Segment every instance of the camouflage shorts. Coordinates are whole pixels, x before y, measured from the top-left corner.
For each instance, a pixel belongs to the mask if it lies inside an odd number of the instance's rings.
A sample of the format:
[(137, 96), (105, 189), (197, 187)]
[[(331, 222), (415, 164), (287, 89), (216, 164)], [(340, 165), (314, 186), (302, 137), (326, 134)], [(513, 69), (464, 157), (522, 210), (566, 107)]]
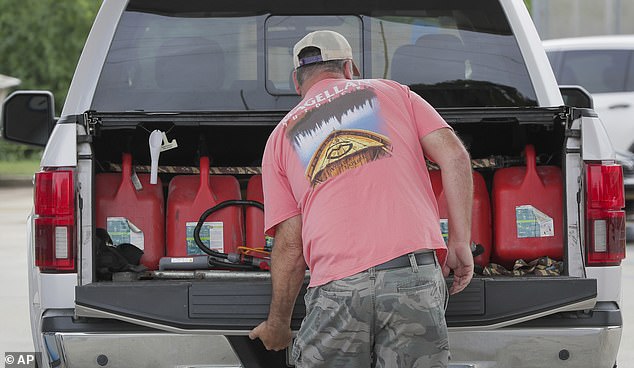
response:
[(293, 356), (296, 366), (301, 368), (316, 367), (446, 367), (448, 363), (449, 349), (446, 323), (444, 313), (448, 296), (446, 285), (440, 269), (436, 264), (377, 271), (373, 268), (355, 275), (320, 286), (311, 288), (307, 292), (305, 298), (307, 313), (293, 346)]

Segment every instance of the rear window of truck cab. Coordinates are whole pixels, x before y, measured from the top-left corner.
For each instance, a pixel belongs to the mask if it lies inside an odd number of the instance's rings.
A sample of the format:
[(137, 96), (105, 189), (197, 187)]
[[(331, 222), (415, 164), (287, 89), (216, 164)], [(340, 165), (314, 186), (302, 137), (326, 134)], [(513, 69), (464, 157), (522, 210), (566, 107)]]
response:
[(215, 111), (288, 110), (300, 101), (292, 82), (292, 46), (307, 33), (319, 29), (331, 29), (343, 34), (350, 42), (363, 78), (388, 78), (406, 84), (436, 107), (489, 107), (536, 106), (536, 96), (517, 43), (498, 1), (486, 0), (475, 2), (465, 0), (381, 1), (374, 2), (346, 1), (341, 4), (307, 4), (285, 1), (235, 1), (220, 5), (216, 2), (131, 0), (120, 19), (96, 88), (91, 109), (99, 111)]

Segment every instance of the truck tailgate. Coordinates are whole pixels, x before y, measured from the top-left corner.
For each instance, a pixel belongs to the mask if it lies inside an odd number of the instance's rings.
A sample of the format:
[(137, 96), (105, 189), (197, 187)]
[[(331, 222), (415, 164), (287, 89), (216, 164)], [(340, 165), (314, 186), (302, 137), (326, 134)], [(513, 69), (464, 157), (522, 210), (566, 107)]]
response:
[[(101, 282), (76, 287), (76, 312), (77, 316), (112, 318), (174, 332), (190, 331), (214, 331), (229, 334), (243, 334), (254, 327), (267, 317), (271, 293), (271, 284), (269, 280), (197, 280), (193, 281), (169, 280), (153, 280), (134, 282)], [(505, 278), (474, 278), (470, 285), (461, 293), (451, 296), (446, 314), (448, 326), (456, 328), (498, 328), (564, 311), (588, 309), (594, 307), (597, 290), (596, 280), (570, 277), (525, 277)], [(305, 313), (303, 298), (305, 291), (305, 284), (296, 303), (292, 320), (292, 329), (297, 330)]]

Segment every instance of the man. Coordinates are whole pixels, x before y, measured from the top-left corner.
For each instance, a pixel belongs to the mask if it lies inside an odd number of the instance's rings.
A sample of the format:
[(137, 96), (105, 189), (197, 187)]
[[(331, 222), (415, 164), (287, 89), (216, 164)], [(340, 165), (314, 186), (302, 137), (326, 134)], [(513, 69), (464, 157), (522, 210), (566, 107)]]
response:
[[(268, 350), (281, 350), (288, 346), (292, 338), (290, 324), (292, 310), (303, 281), (307, 263), (311, 276), (305, 299), (307, 314), (292, 348), (297, 367), (446, 367), (448, 359), (447, 329), (444, 314), (447, 292), (443, 275), (453, 269), (454, 279), (450, 292), (457, 293), (467, 286), (473, 274), (473, 260), (469, 245), (472, 190), (470, 159), (466, 150), (450, 128), (431, 106), (405, 86), (386, 80), (352, 80), (360, 74), (352, 59), (351, 47), (343, 36), (333, 31), (316, 31), (307, 35), (294, 46), (293, 53), (295, 86), (303, 99), (280, 123), (269, 137), (263, 159), (263, 180), (266, 234), (275, 236), (271, 267), (273, 292), (268, 319), (250, 332), (251, 339), (260, 338)], [(425, 155), (440, 166), (449, 209), (449, 239), (446, 247), (441, 235), (437, 208), (425, 162)]]

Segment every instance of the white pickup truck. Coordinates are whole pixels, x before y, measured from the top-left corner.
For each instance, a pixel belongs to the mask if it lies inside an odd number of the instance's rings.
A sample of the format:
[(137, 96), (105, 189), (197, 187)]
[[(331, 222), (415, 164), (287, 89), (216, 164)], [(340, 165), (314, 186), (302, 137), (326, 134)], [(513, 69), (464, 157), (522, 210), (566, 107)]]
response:
[[(468, 289), (451, 297), (446, 314), (450, 337), (451, 367), (588, 367), (615, 367), (621, 336), (621, 261), (625, 256), (625, 225), (622, 172), (601, 122), (590, 108), (590, 100), (576, 89), (567, 87), (564, 101), (525, 5), (521, 0), (356, 0), (338, 1), (238, 0), (230, 1), (104, 0), (82, 53), (60, 118), (54, 118), (52, 96), (43, 91), (17, 91), (3, 103), (3, 138), (46, 147), (35, 181), (34, 209), (28, 227), (30, 305), (33, 339), (46, 367), (286, 367), (286, 352), (267, 352), (259, 341), (251, 342), (246, 333), (267, 316), (271, 287), (262, 248), (249, 240), (254, 233), (251, 207), (235, 207), (238, 218), (208, 222), (181, 218), (174, 208), (212, 207), (220, 202), (220, 186), (234, 190), (233, 201), (254, 200), (248, 183), (257, 182), (260, 160), (267, 137), (282, 117), (300, 100), (291, 85), (291, 46), (308, 31), (325, 28), (339, 31), (350, 40), (363, 78), (390, 78), (405, 84), (428, 100), (464, 140), (491, 199), (495, 197), (497, 172), (525, 166), (522, 155), (528, 145), (535, 148), (538, 167), (547, 166), (560, 172), (560, 197), (551, 203), (562, 210), (553, 216), (546, 208), (538, 212), (553, 224), (546, 233), (520, 236), (519, 219), (500, 229), (499, 201), (492, 200), (483, 231), (491, 234), (477, 263), (487, 269), (475, 276)], [(561, 266), (546, 276), (490, 273), (489, 262), (500, 262), (501, 233), (531, 238), (535, 248), (557, 236), (559, 253), (550, 257)], [(200, 171), (213, 173), (208, 182), (217, 192), (208, 203), (180, 197), (180, 191), (197, 187)], [(112, 260), (135, 247), (118, 245), (127, 242), (145, 251), (139, 267), (128, 253), (121, 265)], [(305, 310), (300, 296), (291, 326), (297, 330)], [(206, 238), (211, 256), (195, 254)], [(116, 195), (132, 187), (128, 201)], [(100, 228), (108, 232), (114, 244), (108, 245)], [(519, 256), (533, 253), (519, 247)]]

